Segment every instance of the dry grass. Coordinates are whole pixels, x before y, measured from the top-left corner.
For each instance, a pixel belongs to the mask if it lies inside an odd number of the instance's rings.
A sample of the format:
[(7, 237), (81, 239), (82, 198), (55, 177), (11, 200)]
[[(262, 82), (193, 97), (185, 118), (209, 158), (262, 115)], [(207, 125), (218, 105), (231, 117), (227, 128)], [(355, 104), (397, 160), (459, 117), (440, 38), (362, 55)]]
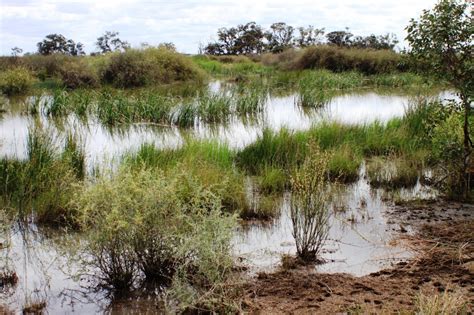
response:
[(440, 315), (463, 314), (467, 314), (467, 300), (461, 293), (457, 292), (450, 292), (447, 290), (442, 293), (438, 294), (425, 294), (421, 293), (417, 296), (416, 301), (416, 314), (425, 315)]

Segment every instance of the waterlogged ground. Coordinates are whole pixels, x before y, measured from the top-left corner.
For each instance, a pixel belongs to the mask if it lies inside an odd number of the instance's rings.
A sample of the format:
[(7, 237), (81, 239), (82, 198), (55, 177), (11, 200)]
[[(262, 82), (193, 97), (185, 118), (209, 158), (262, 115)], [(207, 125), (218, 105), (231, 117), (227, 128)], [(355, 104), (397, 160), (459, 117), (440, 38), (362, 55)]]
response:
[[(412, 257), (412, 253), (402, 244), (394, 240), (394, 233), (400, 232), (403, 226), (388, 219), (386, 213), (395, 207), (392, 202), (387, 202), (388, 193), (382, 189), (372, 189), (367, 181), (364, 167), (362, 165), (359, 180), (352, 184), (334, 188), (335, 192), (331, 205), (332, 215), (330, 221), (329, 240), (324, 247), (322, 258), (327, 262), (316, 267), (317, 271), (333, 273), (347, 273), (357, 276), (363, 276), (388, 267), (398, 262)], [(253, 222), (242, 225), (235, 238), (234, 243), (236, 253), (245, 264), (249, 265), (251, 273), (275, 271), (281, 265), (281, 256), (285, 254), (296, 254), (296, 249), (292, 233), (292, 225), (290, 215), (290, 206), (291, 194), (285, 194), (281, 199), (280, 216), (272, 222), (265, 223), (259, 222)], [(405, 200), (432, 198), (436, 197), (436, 191), (424, 186), (418, 182), (415, 187), (398, 191)]]
[[(356, 124), (369, 123), (375, 121), (385, 122), (393, 117), (401, 117), (416, 97), (404, 95), (399, 91), (385, 91), (381, 94), (370, 90), (363, 90), (333, 97), (323, 108), (303, 110), (297, 104), (297, 93), (286, 96), (274, 96), (270, 95), (266, 98), (263, 115), (256, 121), (249, 121), (235, 117), (225, 124), (196, 124), (191, 128), (181, 129), (175, 126), (166, 126), (142, 123), (112, 127), (107, 127), (92, 118), (84, 122), (72, 116), (59, 120), (53, 120), (40, 115), (39, 119), (43, 127), (49, 127), (55, 135), (71, 129), (84, 144), (89, 166), (110, 161), (128, 151), (135, 151), (144, 143), (154, 143), (158, 147), (175, 147), (181, 145), (185, 136), (193, 136), (199, 139), (212, 138), (228, 143), (232, 148), (241, 148), (253, 142), (265, 126), (277, 131), (284, 127), (294, 130), (303, 130), (320, 121), (337, 121), (343, 123)], [(26, 114), (27, 104), (31, 99), (19, 101), (11, 101), (6, 107), (8, 108), (0, 120), (0, 156), (24, 158), (26, 154), (26, 144), (29, 126), (33, 124), (33, 118)], [(218, 81), (209, 85), (210, 92), (218, 93), (221, 85)], [(452, 93), (440, 93), (439, 98), (453, 97)], [(48, 101), (49, 96), (43, 96), (44, 100)]]
[[(265, 102), (264, 113), (259, 121), (250, 123), (236, 117), (226, 124), (212, 125), (197, 124), (192, 128), (184, 129), (143, 124), (109, 128), (92, 119), (85, 122), (71, 116), (62, 121), (53, 121), (40, 114), (39, 118), (44, 127), (50, 127), (57, 135), (72, 129), (83, 141), (89, 167), (99, 164), (110, 165), (125, 152), (138, 149), (142, 143), (154, 143), (159, 147), (180, 146), (186, 136), (191, 135), (201, 138), (215, 138), (228, 143), (231, 147), (240, 148), (254, 141), (265, 126), (277, 130), (283, 127), (296, 130), (306, 129), (318, 121), (339, 121), (344, 123), (359, 124), (377, 121), (384, 122), (394, 117), (401, 117), (411, 102), (412, 96), (402, 95), (396, 91), (381, 94), (374, 91), (366, 90), (334, 97), (321, 109), (304, 111), (296, 105), (297, 95), (277, 96), (268, 96)], [(104, 292), (91, 289), (97, 281), (93, 270), (84, 270), (80, 259), (87, 259), (87, 255), (76, 255), (81, 246), (81, 236), (42, 230), (30, 224), (26, 226), (15, 226), (2, 241), (5, 249), (1, 251), (3, 262), (18, 274), (19, 280), (17, 286), (0, 292), (0, 298), (7, 309), (20, 313), (24, 306), (32, 302), (46, 302), (48, 314), (61, 314), (74, 312), (87, 314), (115, 310), (124, 313), (152, 311), (160, 307), (159, 298), (147, 297), (129, 304), (126, 300), (113, 303)], [(387, 202), (387, 191), (371, 188), (367, 181), (364, 167), (362, 165), (358, 182), (336, 188), (332, 203), (330, 238), (323, 250), (323, 257), (327, 262), (315, 267), (317, 271), (333, 273), (348, 273), (359, 277), (382, 269), (413, 256), (402, 244), (394, 242), (394, 236), (405, 229), (386, 215), (394, 212), (394, 206)], [(233, 242), (235, 255), (241, 263), (247, 266), (251, 275), (261, 271), (271, 271), (277, 269), (282, 254), (295, 253), (295, 247), (291, 232), (291, 221), (289, 217), (290, 194), (286, 193), (280, 197), (280, 215), (270, 223), (254, 222), (242, 224), (236, 232)], [(11, 101), (4, 107), (5, 111), (0, 117), (0, 156), (25, 158), (28, 131), (33, 119), (25, 113), (25, 104)], [(414, 188), (396, 192), (405, 199), (432, 197), (437, 194), (418, 183)], [(218, 92), (221, 84), (217, 82), (210, 85), (211, 91)], [(440, 97), (452, 96), (448, 92)]]

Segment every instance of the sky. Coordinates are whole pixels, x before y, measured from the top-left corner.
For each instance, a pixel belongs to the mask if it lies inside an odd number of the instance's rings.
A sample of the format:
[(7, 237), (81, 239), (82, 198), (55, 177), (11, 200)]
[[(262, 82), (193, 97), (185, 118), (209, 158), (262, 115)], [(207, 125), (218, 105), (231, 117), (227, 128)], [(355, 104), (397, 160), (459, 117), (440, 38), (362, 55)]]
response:
[(418, 18), (423, 10), (432, 8), (437, 1), (433, 0), (276, 0), (240, 0), (236, 1), (220, 0), (130, 0), (0, 0), (0, 55), (11, 55), (11, 47), (20, 47), (26, 52), (36, 52), (36, 43), (52, 32), (62, 34), (67, 38), (84, 44), (86, 53), (96, 51), (95, 40), (106, 31), (118, 31), (120, 38), (137, 47), (144, 42), (154, 45), (164, 42), (173, 42), (181, 53), (197, 53), (200, 43), (205, 44), (215, 39), (217, 28), (228, 27), (254, 21), (266, 28), (275, 22), (285, 22), (293, 26), (303, 26), (312, 25), (317, 28), (325, 28), (326, 32), (343, 29), (348, 26), (354, 35), (363, 35), (393, 33), (403, 42), (405, 35), (404, 29), (411, 18)]

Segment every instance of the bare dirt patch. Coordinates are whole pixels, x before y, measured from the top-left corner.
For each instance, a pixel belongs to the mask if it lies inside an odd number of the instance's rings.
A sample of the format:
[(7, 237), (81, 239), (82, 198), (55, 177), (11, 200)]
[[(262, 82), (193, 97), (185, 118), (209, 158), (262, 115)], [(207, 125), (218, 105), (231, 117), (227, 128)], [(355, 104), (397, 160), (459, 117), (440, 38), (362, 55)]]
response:
[[(442, 201), (425, 205), (409, 204), (395, 207), (393, 213), (403, 220), (404, 224), (410, 224), (415, 233), (411, 235), (401, 233), (400, 237), (418, 254), (411, 261), (399, 263), (392, 268), (361, 277), (356, 277), (346, 274), (330, 274), (316, 273), (313, 268), (303, 267), (288, 271), (280, 271), (273, 273), (262, 273), (246, 286), (246, 305), (249, 312), (270, 314), (293, 313), (303, 314), (312, 313), (324, 313), (328, 314), (344, 312), (357, 313), (370, 313), (411, 311), (415, 309), (415, 297), (421, 292), (425, 294), (457, 291), (467, 299), (467, 311), (472, 312), (474, 307), (474, 221), (469, 212), (473, 210), (472, 206)], [(428, 214), (431, 222), (427, 223), (425, 218)]]

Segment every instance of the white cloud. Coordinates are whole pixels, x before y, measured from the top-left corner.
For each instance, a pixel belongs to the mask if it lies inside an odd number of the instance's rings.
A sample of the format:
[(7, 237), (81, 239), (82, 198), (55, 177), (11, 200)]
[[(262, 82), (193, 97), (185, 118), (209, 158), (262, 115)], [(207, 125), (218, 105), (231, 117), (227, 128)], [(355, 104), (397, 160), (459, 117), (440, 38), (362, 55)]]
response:
[(404, 30), (410, 18), (419, 16), (422, 9), (431, 8), (437, 0), (392, 0), (388, 1), (370, 0), (360, 0), (356, 2), (347, 0), (324, 1), (320, 0), (294, 0), (290, 3), (286, 0), (242, 0), (238, 1), (198, 0), (161, 0), (157, 1), (147, 0), (77, 0), (73, 1), (59, 0), (0, 0), (0, 54), (9, 54), (12, 46), (22, 47), (26, 51), (35, 51), (37, 42), (42, 40), (46, 34), (59, 33), (85, 44), (87, 52), (93, 51), (95, 39), (107, 30), (119, 31), (122, 38), (135, 45), (145, 41), (151, 44), (167, 41), (173, 41), (181, 52), (196, 53), (199, 42), (208, 42), (215, 34), (219, 27), (227, 27), (253, 20), (266, 27), (275, 22), (283, 21), (295, 26), (312, 25), (316, 27), (325, 27), (327, 31), (349, 27), (353, 33), (360, 35), (391, 33), (395, 33), (401, 41), (405, 35)]

